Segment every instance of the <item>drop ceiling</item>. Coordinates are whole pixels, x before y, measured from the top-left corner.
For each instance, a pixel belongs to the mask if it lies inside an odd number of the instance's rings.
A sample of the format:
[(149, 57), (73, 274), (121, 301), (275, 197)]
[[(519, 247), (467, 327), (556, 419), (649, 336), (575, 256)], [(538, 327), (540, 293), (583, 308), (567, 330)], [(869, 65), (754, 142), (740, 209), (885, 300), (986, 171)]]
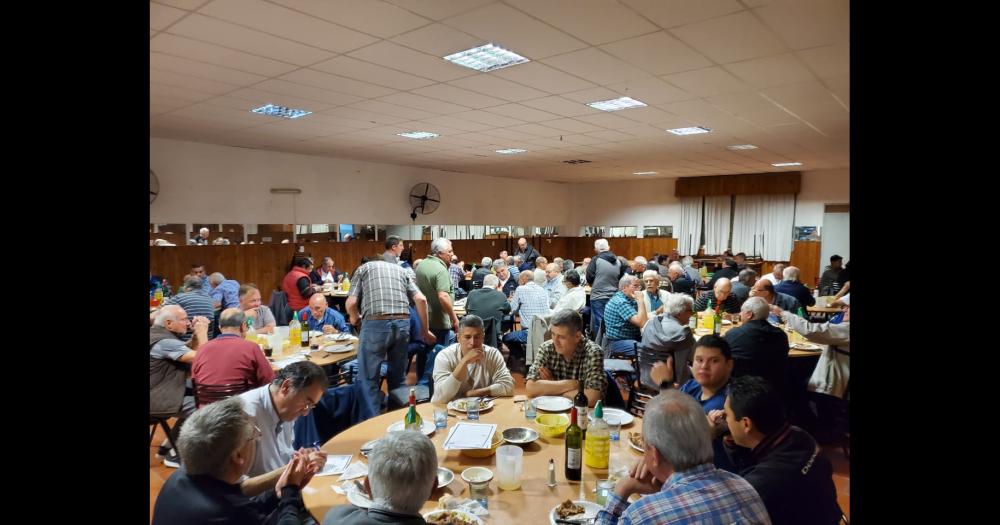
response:
[[(564, 182), (579, 182), (849, 168), (849, 0), (158, 0), (150, 3), (150, 136), (156, 137), (500, 176)], [(528, 63), (483, 73), (452, 64), (440, 57), (490, 42), (530, 58)], [(292, 120), (253, 114), (249, 110), (267, 104), (310, 110), (313, 114)], [(605, 113), (585, 104), (623, 96), (640, 100), (648, 106)], [(706, 126), (712, 133), (675, 137), (667, 128)], [(413, 141), (396, 133), (423, 130), (439, 134), (437, 138)], [(494, 149), (525, 148), (526, 154), (500, 155)], [(727, 145), (754, 144), (759, 149), (728, 151)], [(802, 162), (797, 168), (774, 168), (779, 162)], [(563, 163), (574, 158), (592, 161), (584, 164)]]

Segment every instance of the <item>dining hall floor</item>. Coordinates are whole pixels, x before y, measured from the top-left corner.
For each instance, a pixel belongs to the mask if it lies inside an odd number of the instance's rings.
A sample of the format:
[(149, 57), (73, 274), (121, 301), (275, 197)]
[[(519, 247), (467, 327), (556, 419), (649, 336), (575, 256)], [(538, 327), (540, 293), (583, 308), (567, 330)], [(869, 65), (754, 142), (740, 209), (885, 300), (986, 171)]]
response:
[[(832, 463), (834, 473), (833, 477), (837, 492), (840, 506), (849, 519), (850, 515), (850, 463), (842, 448), (838, 446), (822, 446), (823, 451)], [(162, 431), (158, 426), (156, 434), (149, 448), (150, 476), (150, 520), (152, 520), (153, 507), (157, 496), (163, 484), (175, 469), (167, 467), (155, 456), (157, 447), (165, 439)], [(518, 372), (512, 372), (515, 384), (514, 394), (525, 394), (525, 384), (524, 375)], [(411, 367), (407, 383), (412, 384), (416, 383), (415, 367)], [(169, 422), (173, 426), (174, 420)], [(321, 515), (318, 520), (322, 522)]]

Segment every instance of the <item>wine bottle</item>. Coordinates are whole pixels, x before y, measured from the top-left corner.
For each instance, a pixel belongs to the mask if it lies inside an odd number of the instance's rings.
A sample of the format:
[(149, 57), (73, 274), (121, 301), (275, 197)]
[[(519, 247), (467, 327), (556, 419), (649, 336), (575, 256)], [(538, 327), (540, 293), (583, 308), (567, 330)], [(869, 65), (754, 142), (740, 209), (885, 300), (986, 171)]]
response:
[(574, 400), (574, 406), (576, 410), (578, 419), (578, 424), (582, 431), (583, 439), (586, 439), (586, 435), (588, 423), (588, 409), (589, 401), (584, 392), (584, 380), (579, 380), (579, 388)]
[(565, 438), (565, 445), (566, 449), (565, 460), (565, 475), (567, 480), (580, 481), (582, 476), (582, 449), (583, 435), (582, 430), (577, 423), (577, 415), (576, 408), (572, 407), (570, 413), (570, 424), (566, 431)]

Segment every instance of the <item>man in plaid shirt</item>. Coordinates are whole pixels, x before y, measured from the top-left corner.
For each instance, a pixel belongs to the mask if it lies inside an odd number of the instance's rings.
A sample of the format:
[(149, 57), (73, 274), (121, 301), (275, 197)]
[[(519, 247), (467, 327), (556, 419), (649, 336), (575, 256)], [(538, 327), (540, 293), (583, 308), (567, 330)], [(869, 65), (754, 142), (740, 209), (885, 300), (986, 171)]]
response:
[[(644, 457), (608, 496), (605, 508), (598, 513), (596, 524), (634, 524), (639, 525), (668, 524), (759, 524), (770, 525), (771, 521), (761, 498), (752, 486), (740, 476), (713, 467), (713, 451), (710, 428), (701, 405), (692, 397), (675, 390), (667, 390), (648, 402), (643, 419)], [(645, 495), (630, 505), (627, 500), (635, 493)]]
[[(551, 312), (549, 308), (548, 295), (535, 278), (533, 271), (528, 270), (522, 273), (519, 278), (519, 286), (515, 289), (511, 302), (511, 312), (520, 314), (521, 330), (512, 331), (503, 336), (502, 341), (508, 348), (512, 356), (522, 357), (526, 355), (525, 346), (527, 342), (527, 333), (532, 324), (533, 317), (537, 315), (548, 316)], [(539, 270), (541, 282), (544, 282), (544, 271)]]
[(599, 345), (583, 336), (583, 321), (579, 313), (567, 308), (554, 313), (549, 323), (552, 339), (541, 344), (536, 352), (534, 361), (526, 378), (526, 391), (531, 397), (547, 395), (560, 396), (573, 400), (578, 391), (580, 383), (583, 382), (589, 406), (593, 407), (597, 401), (602, 399), (608, 386), (603, 366), (603, 352)]

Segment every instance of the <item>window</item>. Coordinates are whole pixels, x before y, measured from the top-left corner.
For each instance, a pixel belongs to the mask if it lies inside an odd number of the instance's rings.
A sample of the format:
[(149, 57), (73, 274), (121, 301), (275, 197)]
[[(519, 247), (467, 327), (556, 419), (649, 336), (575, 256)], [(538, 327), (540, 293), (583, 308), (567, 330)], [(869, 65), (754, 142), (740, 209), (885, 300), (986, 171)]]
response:
[(643, 226), (643, 237), (673, 237), (673, 226)]

